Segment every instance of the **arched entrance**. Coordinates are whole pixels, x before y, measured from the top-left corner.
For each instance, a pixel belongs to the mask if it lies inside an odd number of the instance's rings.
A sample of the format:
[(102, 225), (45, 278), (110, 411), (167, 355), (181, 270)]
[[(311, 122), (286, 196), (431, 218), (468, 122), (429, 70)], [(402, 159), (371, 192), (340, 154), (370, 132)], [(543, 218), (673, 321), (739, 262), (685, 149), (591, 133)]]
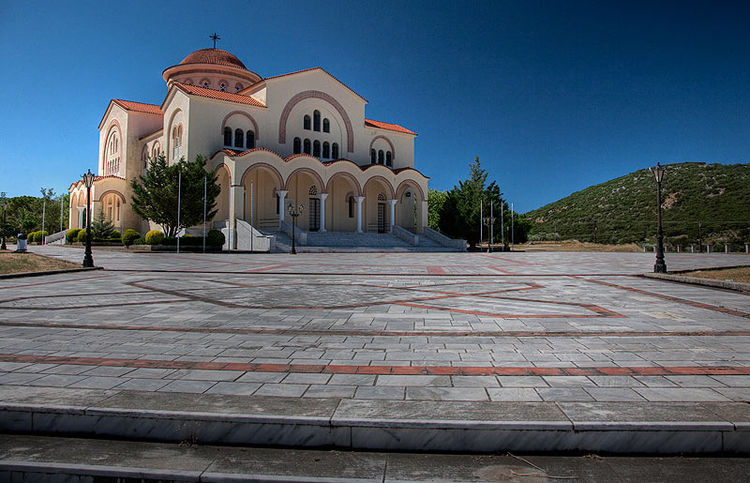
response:
[(244, 219), (256, 228), (263, 230), (277, 230), (279, 225), (278, 191), (282, 189), (280, 174), (269, 166), (257, 164), (252, 166), (245, 172), (242, 181), (244, 188)]
[(368, 180), (363, 189), (365, 198), (363, 208), (363, 230), (369, 232), (377, 232), (382, 233), (390, 231), (391, 220), (390, 213), (390, 204), (389, 200), (393, 199), (394, 192), (390, 182), (384, 178), (377, 176)]
[(213, 219), (216, 222), (226, 222), (229, 218), (230, 179), (229, 171), (225, 164), (221, 164), (216, 168), (217, 182), (221, 190), (216, 199), (216, 208), (217, 212)]
[(398, 186), (397, 193), (397, 203), (395, 209), (395, 224), (415, 233), (421, 232), (421, 227), (425, 225), (422, 219), (422, 205), (423, 201), (421, 188), (414, 182), (408, 180), (403, 182)]
[(357, 205), (356, 198), (360, 196), (361, 189), (356, 179), (351, 174), (343, 172), (338, 172), (329, 179), (326, 188), (328, 195), (326, 210), (326, 215), (327, 227), (332, 231), (352, 232), (356, 231), (357, 223), (356, 224), (357, 216), (356, 209)]
[(307, 231), (321, 231), (321, 228), (325, 228), (322, 224), (324, 216), (321, 216), (322, 197), (324, 186), (322, 180), (319, 175), (310, 169), (304, 168), (300, 168), (291, 173), (287, 180), (287, 188), (288, 192), (286, 200), (286, 207), (293, 203), (295, 207), (302, 205), (303, 209), (302, 214), (298, 217), (296, 222), (300, 229)]

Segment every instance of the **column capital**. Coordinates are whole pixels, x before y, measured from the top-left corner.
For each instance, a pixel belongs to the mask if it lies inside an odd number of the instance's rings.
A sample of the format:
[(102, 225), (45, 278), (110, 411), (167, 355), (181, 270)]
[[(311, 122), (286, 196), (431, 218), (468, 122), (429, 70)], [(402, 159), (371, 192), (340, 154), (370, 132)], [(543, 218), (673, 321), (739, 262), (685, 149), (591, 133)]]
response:
[(366, 198), (363, 196), (358, 196), (356, 197), (355, 198), (358, 203), (360, 203)]
[(328, 196), (328, 193), (320, 193), (319, 195), (321, 200), (325, 200)]
[(287, 193), (288, 195), (288, 190), (276, 190), (276, 193), (280, 196), (286, 196)]
[(395, 205), (396, 204), (398, 200), (396, 199), (393, 199), (389, 200), (391, 204), (391, 205)]

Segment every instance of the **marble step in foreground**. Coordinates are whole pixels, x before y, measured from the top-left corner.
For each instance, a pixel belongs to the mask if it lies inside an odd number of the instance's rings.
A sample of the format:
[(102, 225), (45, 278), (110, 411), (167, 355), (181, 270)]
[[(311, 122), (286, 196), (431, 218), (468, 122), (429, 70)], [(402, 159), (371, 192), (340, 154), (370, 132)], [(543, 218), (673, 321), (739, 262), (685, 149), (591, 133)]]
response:
[(593, 451), (623, 453), (750, 453), (750, 405), (745, 403), (715, 402), (690, 403), (476, 402), (437, 401), (394, 401), (210, 395), (16, 386), (1, 386), (0, 391), (0, 432), (50, 434), (70, 434), (158, 441), (196, 441), (206, 444), (231, 444), (416, 451), (494, 452), (503, 451)]
[(742, 457), (667, 457), (523, 455), (512, 454), (494, 455), (467, 455), (455, 454), (354, 452), (350, 451), (218, 446), (181, 443), (149, 443), (99, 439), (70, 438), (28, 435), (4, 435), (0, 440), (0, 481), (26, 482), (53, 481), (153, 481), (207, 482), (286, 481), (303, 482), (370, 481), (374, 482), (427, 481), (471, 481), (482, 482), (515, 481), (536, 482), (569, 479), (579, 482), (624, 481), (692, 481), (737, 482), (740, 474), (750, 474), (750, 459)]

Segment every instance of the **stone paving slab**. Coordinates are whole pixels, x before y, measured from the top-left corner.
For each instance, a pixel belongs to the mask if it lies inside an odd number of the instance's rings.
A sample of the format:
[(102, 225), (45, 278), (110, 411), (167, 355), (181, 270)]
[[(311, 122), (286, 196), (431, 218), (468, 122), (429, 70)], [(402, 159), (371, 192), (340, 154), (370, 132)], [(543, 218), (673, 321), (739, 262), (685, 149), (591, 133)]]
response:
[[(55, 430), (77, 426), (108, 434), (120, 424), (150, 439), (159, 430), (188, 437), (191, 424), (217, 440), (244, 441), (253, 433), (262, 444), (336, 444), (342, 447), (385, 448), (454, 448), (481, 451), (507, 447), (537, 450), (587, 448), (716, 451), (742, 449), (747, 418), (742, 408), (750, 401), (750, 295), (634, 276), (654, 264), (649, 254), (425, 254), (259, 255), (143, 254), (104, 252), (96, 254), (105, 270), (0, 281), (0, 403), (5, 404), (8, 424), (24, 426), (32, 414)], [(668, 265), (679, 266), (725, 263), (737, 265), (744, 255), (668, 255)], [(162, 415), (178, 411), (179, 425), (127, 410), (141, 402), (146, 412)], [(78, 255), (74, 248), (39, 247), (58, 257)], [(226, 414), (245, 414), (243, 430), (232, 429)], [(540, 423), (520, 440), (517, 427), (530, 422)], [(477, 434), (465, 435), (457, 424), (472, 428)], [(53, 422), (69, 409), (72, 419)], [(593, 428), (602, 428), (610, 437), (601, 439)], [(691, 433), (680, 443), (679, 431)]]

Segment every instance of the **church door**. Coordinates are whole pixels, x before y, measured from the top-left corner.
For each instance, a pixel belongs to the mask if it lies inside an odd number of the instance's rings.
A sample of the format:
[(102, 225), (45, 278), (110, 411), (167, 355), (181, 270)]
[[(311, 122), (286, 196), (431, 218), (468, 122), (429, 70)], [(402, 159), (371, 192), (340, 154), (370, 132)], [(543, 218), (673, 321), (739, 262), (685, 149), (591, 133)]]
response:
[(316, 198), (309, 198), (309, 231), (318, 231), (320, 228), (320, 199)]
[(385, 205), (384, 203), (378, 203), (377, 219), (378, 225), (378, 233), (386, 233)]

